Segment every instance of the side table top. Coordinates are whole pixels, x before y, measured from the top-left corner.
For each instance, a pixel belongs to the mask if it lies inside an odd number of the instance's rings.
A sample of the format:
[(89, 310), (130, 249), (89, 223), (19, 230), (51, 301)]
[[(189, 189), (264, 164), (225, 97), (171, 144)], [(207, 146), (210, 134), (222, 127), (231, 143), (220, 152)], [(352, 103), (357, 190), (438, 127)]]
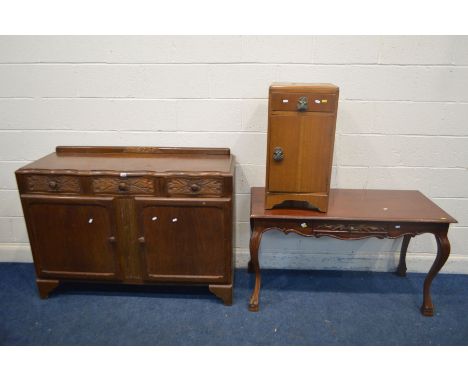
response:
[(398, 221), (403, 222), (450, 223), (456, 223), (457, 221), (420, 192), (415, 190), (375, 190), (353, 189), (331, 189), (329, 196), (329, 207), (327, 212), (321, 212), (312, 210), (292, 209), (277, 209), (265, 210), (265, 187), (251, 187), (251, 218), (276, 219), (305, 219), (328, 220)]

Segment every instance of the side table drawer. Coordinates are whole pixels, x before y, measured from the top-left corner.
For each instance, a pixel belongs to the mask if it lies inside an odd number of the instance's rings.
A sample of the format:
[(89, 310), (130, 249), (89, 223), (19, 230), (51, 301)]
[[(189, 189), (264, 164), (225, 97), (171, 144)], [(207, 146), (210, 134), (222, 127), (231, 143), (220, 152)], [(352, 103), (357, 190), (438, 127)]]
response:
[(93, 178), (92, 185), (93, 192), (97, 194), (154, 194), (155, 190), (153, 178), (139, 177), (132, 178), (132, 177), (125, 178), (113, 177), (100, 177), (98, 178)]
[(58, 175), (30, 175), (26, 177), (26, 187), (28, 192), (50, 192), (73, 193), (77, 194), (81, 192), (81, 186), (79, 177), (74, 176)]
[(220, 197), (223, 193), (223, 182), (222, 178), (208, 178), (186, 177), (176, 177), (167, 179), (166, 184), (167, 194), (170, 196), (177, 196), (181, 195), (186, 196), (209, 196)]

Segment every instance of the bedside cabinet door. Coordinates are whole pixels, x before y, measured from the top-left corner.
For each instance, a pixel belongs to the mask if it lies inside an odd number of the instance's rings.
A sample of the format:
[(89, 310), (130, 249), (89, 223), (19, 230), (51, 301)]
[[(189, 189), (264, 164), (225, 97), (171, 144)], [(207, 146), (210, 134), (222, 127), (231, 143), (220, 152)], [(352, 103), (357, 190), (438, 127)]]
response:
[(57, 197), (43, 197), (22, 195), (22, 202), (37, 272), (39, 277), (81, 279), (120, 279), (120, 268), (115, 249), (116, 241), (113, 223), (113, 198)]
[(231, 242), (231, 199), (194, 201), (179, 199), (175, 201), (162, 200), (157, 201), (143, 200), (137, 197), (137, 206), (140, 235), (138, 239), (141, 249), (144, 278), (148, 280), (160, 281), (218, 282), (230, 282), (231, 256), (232, 247)]
[(329, 176), (332, 160), (334, 136), (334, 126), (335, 116), (327, 113), (288, 113), (288, 115), (275, 114), (270, 117), (270, 124), (268, 154), (269, 171), (268, 175), (268, 191), (273, 192), (328, 192)]

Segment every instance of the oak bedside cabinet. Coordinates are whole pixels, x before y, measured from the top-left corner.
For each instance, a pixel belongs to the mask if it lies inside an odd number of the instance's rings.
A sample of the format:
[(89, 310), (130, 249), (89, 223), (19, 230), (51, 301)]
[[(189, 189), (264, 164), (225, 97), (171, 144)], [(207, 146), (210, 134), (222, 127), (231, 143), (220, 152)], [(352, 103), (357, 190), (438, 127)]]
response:
[(269, 91), (268, 132), (267, 145), (265, 205), (266, 209), (271, 209), (276, 206), (281, 207), (290, 202), (298, 204), (303, 208), (316, 208), (323, 212), (327, 211), (330, 186), (336, 121), (339, 92), (339, 88), (331, 84), (309, 84), (277, 83), (271, 85)]
[(212, 148), (94, 147), (58, 147), (55, 152), (15, 171), (32, 251), (40, 296), (44, 299), (60, 283), (68, 280), (136, 284), (204, 284), (228, 306), (232, 303), (233, 263), (232, 254), (232, 219), (234, 162), (229, 149)]

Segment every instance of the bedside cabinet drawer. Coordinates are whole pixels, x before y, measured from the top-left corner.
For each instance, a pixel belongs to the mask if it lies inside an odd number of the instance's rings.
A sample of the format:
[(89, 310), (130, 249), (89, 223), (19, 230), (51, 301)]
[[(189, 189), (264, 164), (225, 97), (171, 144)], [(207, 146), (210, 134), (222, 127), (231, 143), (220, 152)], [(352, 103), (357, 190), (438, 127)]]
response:
[(284, 93), (273, 93), (271, 96), (271, 109), (274, 111), (289, 111), (312, 112), (332, 112), (335, 110), (335, 106), (337, 99), (336, 95), (330, 94)]
[(223, 180), (220, 178), (207, 178), (185, 177), (178, 177), (176, 178), (169, 178), (166, 182), (167, 194), (170, 196), (177, 196), (181, 195), (186, 196), (209, 196), (220, 197), (223, 193)]
[(155, 190), (153, 178), (137, 177), (134, 178), (130, 177), (126, 178), (112, 177), (100, 177), (92, 179), (92, 188), (94, 193), (99, 194), (154, 194)]
[(72, 176), (54, 175), (31, 175), (26, 177), (26, 187), (28, 192), (53, 192), (70, 193), (74, 193), (78, 194), (82, 191), (79, 177)]

